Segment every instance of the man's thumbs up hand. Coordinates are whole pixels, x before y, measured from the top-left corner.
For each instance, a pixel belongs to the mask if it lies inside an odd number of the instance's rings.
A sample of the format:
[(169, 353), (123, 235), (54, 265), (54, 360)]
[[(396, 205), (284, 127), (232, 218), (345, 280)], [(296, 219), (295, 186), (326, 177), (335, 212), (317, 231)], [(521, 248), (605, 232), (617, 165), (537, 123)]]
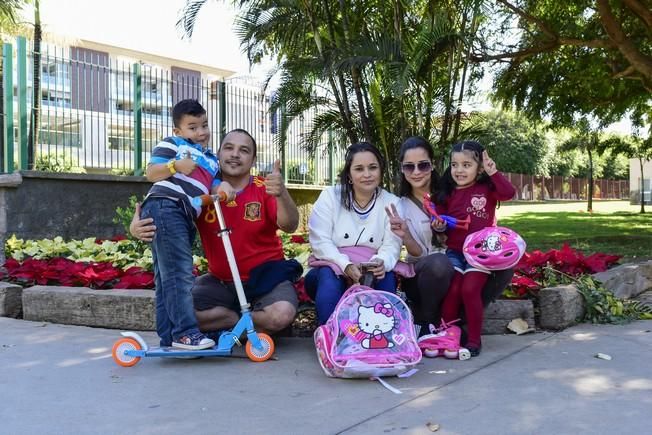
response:
[(280, 175), (281, 173), (281, 163), (279, 159), (276, 159), (273, 165), (273, 169), (271, 174), (276, 174)]
[(265, 179), (266, 193), (273, 196), (278, 197), (281, 195), (284, 188), (283, 178), (281, 172), (281, 163), (278, 159), (274, 162), (272, 171)]

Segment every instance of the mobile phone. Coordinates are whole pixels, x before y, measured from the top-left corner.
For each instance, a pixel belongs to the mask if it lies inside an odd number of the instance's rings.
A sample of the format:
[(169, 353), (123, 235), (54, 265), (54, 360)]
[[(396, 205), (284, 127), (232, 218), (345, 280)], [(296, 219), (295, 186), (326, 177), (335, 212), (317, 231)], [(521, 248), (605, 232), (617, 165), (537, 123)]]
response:
[(359, 268), (368, 268), (366, 269), (378, 267), (379, 264), (375, 262), (362, 262), (360, 263), (359, 264)]

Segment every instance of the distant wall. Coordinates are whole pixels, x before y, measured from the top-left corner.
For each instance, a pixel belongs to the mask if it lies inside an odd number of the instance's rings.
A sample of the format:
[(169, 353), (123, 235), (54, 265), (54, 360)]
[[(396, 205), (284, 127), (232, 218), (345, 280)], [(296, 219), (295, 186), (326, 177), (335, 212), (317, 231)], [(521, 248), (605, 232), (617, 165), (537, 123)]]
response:
[(20, 238), (28, 239), (51, 238), (59, 235), (66, 239), (91, 237), (108, 238), (124, 232), (121, 226), (112, 222), (117, 206), (128, 206), (128, 197), (134, 194), (140, 196), (146, 193), (150, 186), (143, 177), (132, 177), (105, 175), (79, 174), (65, 174), (35, 171), (22, 171), (18, 173), (0, 175), (0, 205), (6, 217), (5, 227), (0, 227), (0, 234), (8, 235), (15, 234)]

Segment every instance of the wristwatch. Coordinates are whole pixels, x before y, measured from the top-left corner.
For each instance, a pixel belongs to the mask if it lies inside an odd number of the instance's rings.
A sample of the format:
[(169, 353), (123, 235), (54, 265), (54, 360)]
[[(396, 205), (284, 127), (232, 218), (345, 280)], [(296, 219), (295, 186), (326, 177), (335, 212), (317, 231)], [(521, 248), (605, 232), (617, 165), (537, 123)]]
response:
[(176, 173), (177, 171), (175, 168), (175, 159), (170, 159), (167, 163), (166, 165), (172, 175)]

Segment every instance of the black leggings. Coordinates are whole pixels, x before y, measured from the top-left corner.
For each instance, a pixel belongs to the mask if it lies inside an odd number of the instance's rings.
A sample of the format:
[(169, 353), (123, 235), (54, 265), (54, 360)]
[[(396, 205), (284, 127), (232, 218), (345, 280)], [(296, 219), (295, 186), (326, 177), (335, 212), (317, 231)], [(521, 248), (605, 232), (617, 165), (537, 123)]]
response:
[[(432, 323), (437, 326), (441, 323), (441, 304), (448, 290), (454, 271), (453, 267), (445, 254), (441, 253), (435, 253), (419, 259), (415, 265), (416, 277), (402, 280), (401, 287), (408, 297), (415, 319), (415, 323), (424, 324)], [(511, 281), (513, 274), (513, 269), (492, 272), (482, 291), (482, 300), (485, 307), (499, 296)]]

